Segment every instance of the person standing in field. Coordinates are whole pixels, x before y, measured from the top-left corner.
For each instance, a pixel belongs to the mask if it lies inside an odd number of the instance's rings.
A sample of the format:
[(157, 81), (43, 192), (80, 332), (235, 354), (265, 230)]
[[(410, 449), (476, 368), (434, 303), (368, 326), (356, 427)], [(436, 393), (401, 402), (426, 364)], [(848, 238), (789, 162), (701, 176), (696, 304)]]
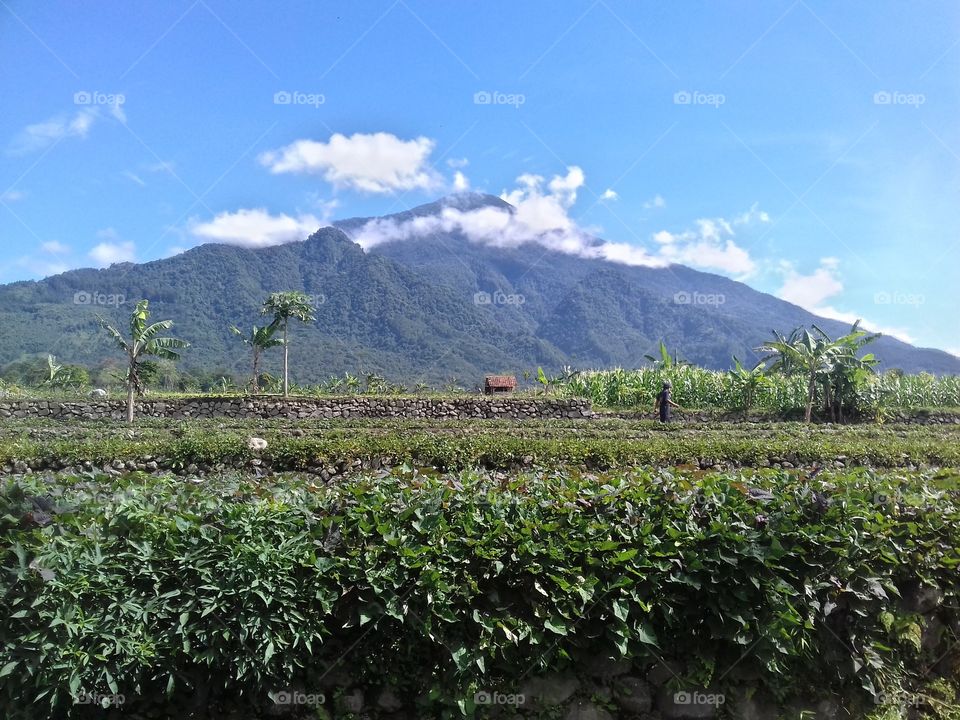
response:
[(680, 406), (671, 399), (671, 391), (672, 385), (670, 381), (664, 381), (662, 390), (658, 395), (655, 402), (655, 411), (659, 410), (659, 418), (661, 423), (666, 423), (670, 421), (670, 407), (680, 408)]

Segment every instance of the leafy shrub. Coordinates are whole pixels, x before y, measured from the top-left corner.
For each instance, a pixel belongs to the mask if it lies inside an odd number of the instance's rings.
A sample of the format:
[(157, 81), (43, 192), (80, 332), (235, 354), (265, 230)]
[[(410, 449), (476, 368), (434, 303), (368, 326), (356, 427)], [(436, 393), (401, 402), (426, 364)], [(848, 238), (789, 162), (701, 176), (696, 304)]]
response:
[(869, 705), (872, 696), (908, 686), (934, 659), (916, 642), (922, 618), (901, 609), (895, 601), (903, 589), (923, 584), (942, 592), (941, 621), (957, 622), (960, 508), (957, 473), (823, 473), (815, 479), (774, 471), (742, 474), (641, 470), (596, 475), (581, 470), (423, 475), (405, 467), (383, 477), (363, 475), (339, 484), (319, 485), (296, 475), (265, 480), (223, 475), (197, 484), (170, 477), (88, 475), (55, 480), (31, 477), (8, 480), (0, 496), (0, 528), (3, 538), (1, 702), (7, 718), (82, 715), (76, 695), (125, 696), (124, 713), (161, 708), (171, 716), (196, 704), (265, 708), (272, 690), (293, 686), (336, 694), (333, 682), (392, 688), (409, 704), (426, 703), (422, 716), (450, 717), (474, 714), (473, 694), (478, 687), (509, 689), (530, 672), (573, 667), (595, 655), (626, 657), (639, 669), (666, 659), (679, 661), (684, 676), (700, 684), (723, 683), (734, 664), (777, 694), (835, 691)]

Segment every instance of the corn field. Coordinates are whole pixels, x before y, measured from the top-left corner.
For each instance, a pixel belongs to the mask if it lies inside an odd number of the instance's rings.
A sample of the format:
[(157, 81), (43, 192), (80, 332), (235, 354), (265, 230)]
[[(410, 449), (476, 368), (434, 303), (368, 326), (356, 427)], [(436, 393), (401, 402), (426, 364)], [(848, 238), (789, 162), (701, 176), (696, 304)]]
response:
[[(559, 384), (559, 394), (589, 398), (596, 406), (614, 408), (651, 407), (665, 380), (671, 381), (674, 401), (687, 408), (737, 410), (745, 407), (745, 389), (731, 373), (683, 365), (666, 368), (616, 369), (579, 372), (570, 376)], [(930, 374), (904, 375), (897, 373), (873, 375), (860, 391), (862, 408), (882, 408), (960, 407), (960, 376), (934, 376)], [(785, 413), (803, 410), (806, 398), (806, 382), (800, 376), (769, 375), (753, 392), (753, 408)]]

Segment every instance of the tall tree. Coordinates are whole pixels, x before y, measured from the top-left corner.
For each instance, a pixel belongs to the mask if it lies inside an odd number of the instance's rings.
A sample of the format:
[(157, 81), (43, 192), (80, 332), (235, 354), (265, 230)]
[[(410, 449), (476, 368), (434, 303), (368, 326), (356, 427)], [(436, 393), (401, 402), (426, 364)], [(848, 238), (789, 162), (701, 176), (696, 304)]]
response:
[(263, 352), (270, 348), (285, 344), (282, 340), (274, 337), (278, 326), (275, 322), (263, 327), (258, 327), (254, 325), (250, 333), (246, 334), (234, 325), (230, 327), (231, 332), (240, 338), (252, 351), (252, 376), (250, 384), (251, 390), (254, 394), (259, 393), (260, 362)]
[(263, 305), (262, 314), (273, 314), (274, 322), (282, 328), (283, 336), (282, 343), (284, 347), (283, 370), (283, 392), (285, 398), (289, 395), (289, 323), (292, 318), (305, 323), (315, 321), (315, 309), (309, 297), (304, 293), (297, 291), (271, 293)]
[(125, 381), (127, 388), (127, 422), (132, 423), (134, 419), (134, 403), (136, 395), (142, 395), (144, 388), (142, 373), (144, 358), (151, 357), (175, 361), (181, 357), (177, 351), (189, 347), (189, 342), (170, 337), (161, 337), (160, 333), (169, 330), (174, 323), (169, 319), (149, 324), (150, 313), (148, 307), (148, 300), (140, 300), (130, 316), (129, 337), (125, 337), (118, 329), (110, 325), (102, 318), (98, 318), (100, 324), (114, 340), (118, 348), (127, 355), (127, 365)]

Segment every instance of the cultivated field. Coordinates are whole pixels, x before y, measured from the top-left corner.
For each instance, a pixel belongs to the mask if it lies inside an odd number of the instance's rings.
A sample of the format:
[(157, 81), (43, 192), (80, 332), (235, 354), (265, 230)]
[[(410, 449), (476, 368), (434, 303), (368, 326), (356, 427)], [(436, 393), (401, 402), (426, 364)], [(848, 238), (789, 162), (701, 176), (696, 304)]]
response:
[(584, 420), (160, 420), (76, 422), (7, 419), (0, 428), (5, 556), (2, 702), (9, 717), (268, 717), (555, 717), (628, 718), (740, 717), (956, 717), (957, 571), (960, 551), (960, 416), (940, 411), (918, 421), (838, 425), (762, 420), (704, 420), (702, 412), (672, 424), (605, 416)]

